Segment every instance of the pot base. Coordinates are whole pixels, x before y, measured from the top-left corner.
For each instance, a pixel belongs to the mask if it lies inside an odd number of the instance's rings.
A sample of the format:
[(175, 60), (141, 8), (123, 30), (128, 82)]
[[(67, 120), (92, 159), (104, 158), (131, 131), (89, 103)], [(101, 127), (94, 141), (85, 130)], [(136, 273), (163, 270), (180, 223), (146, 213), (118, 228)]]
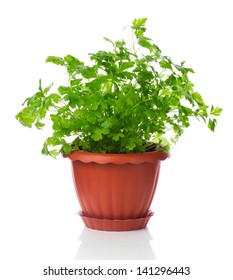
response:
[(153, 216), (154, 212), (150, 211), (148, 213), (145, 217), (141, 218), (131, 219), (124, 219), (126, 220), (116, 219), (115, 220), (105, 219), (91, 218), (83, 215), (82, 211), (81, 210), (78, 214), (80, 215), (86, 227), (97, 230), (108, 231), (125, 231), (136, 230), (140, 229), (145, 228), (151, 216)]

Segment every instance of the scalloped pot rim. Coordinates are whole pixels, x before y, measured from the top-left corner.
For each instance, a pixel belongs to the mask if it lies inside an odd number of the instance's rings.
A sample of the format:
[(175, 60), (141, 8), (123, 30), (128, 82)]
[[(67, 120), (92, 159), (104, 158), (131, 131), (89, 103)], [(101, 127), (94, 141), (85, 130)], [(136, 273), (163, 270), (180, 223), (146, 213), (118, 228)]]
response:
[(127, 163), (138, 164), (146, 162), (149, 163), (153, 163), (159, 160), (164, 160), (170, 157), (170, 152), (156, 151), (149, 152), (143, 153), (121, 154), (112, 154), (96, 153), (80, 151), (73, 151), (70, 155), (63, 154), (63, 157), (67, 158), (67, 157), (72, 161), (77, 161), (77, 160), (85, 163), (96, 162), (94, 163), (105, 164), (109, 163), (118, 164), (125, 164)]

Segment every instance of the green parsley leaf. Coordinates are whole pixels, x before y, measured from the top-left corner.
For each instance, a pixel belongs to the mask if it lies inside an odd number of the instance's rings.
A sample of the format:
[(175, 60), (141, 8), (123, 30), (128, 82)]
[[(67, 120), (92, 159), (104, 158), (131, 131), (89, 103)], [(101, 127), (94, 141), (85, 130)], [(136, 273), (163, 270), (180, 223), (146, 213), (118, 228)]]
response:
[(204, 105), (204, 102), (202, 97), (198, 92), (194, 92), (192, 95), (193, 99), (200, 105)]
[(145, 26), (147, 19), (148, 18), (140, 18), (138, 19), (134, 19), (132, 23), (133, 27), (136, 28), (143, 26)]
[(208, 122), (208, 128), (212, 131), (213, 131), (214, 133), (215, 129), (217, 123), (216, 119), (214, 119), (210, 118)]
[(64, 143), (62, 147), (63, 150), (65, 154), (69, 155), (71, 153), (72, 149), (72, 148), (69, 144), (65, 143)]
[(58, 65), (64, 65), (64, 61), (63, 58), (55, 56), (49, 56), (48, 58), (47, 56), (46, 62), (50, 62), (55, 64)]
[(214, 116), (220, 116), (223, 109), (218, 107), (211, 106), (211, 110), (210, 114)]

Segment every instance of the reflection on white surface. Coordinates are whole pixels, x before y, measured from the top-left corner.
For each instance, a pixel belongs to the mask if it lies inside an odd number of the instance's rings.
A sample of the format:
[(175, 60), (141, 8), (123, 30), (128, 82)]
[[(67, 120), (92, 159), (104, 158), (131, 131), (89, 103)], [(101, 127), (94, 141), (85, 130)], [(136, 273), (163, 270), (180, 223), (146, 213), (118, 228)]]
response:
[(114, 232), (110, 231), (100, 231), (84, 228), (79, 238), (81, 244), (78, 249), (76, 254), (75, 259), (80, 260), (113, 260), (111, 259), (120, 260), (132, 260), (136, 259), (145, 260), (156, 259), (154, 250), (151, 244), (152, 236), (147, 228), (139, 230), (131, 231)]

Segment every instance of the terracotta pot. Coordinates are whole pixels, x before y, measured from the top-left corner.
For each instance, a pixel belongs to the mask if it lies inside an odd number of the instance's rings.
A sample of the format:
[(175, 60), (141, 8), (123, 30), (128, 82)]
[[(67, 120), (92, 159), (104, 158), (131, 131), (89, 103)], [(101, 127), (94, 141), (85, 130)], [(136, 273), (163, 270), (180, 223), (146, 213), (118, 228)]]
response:
[(101, 230), (113, 230), (115, 231), (140, 229), (146, 226), (148, 221), (153, 214), (149, 209), (153, 199), (156, 188), (159, 175), (160, 165), (161, 160), (165, 160), (169, 155), (169, 153), (161, 152), (150, 152), (138, 154), (107, 154), (91, 153), (79, 151), (75, 151), (65, 157), (71, 158), (75, 188), (82, 211), (79, 213), (85, 225), (90, 228)]

